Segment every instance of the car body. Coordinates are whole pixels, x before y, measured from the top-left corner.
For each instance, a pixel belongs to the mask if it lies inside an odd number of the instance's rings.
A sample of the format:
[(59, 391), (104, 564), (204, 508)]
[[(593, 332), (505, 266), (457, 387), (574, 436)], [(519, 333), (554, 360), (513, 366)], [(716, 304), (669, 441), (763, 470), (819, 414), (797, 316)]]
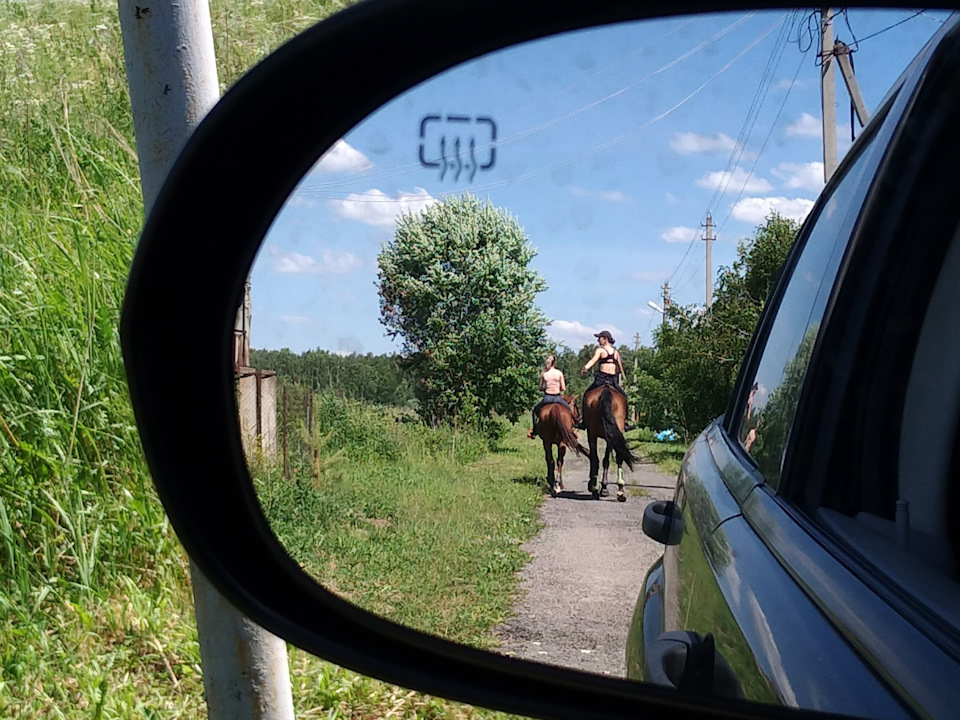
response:
[(960, 424), (960, 183), (955, 173), (960, 152), (953, 129), (960, 126), (960, 28), (954, 15), (904, 72), (828, 184), (801, 229), (753, 337), (727, 410), (697, 438), (685, 455), (674, 498), (651, 506), (644, 524), (648, 534), (664, 543), (663, 557), (646, 575), (627, 642), (628, 676), (697, 693), (868, 717), (949, 717), (960, 707), (960, 542)]

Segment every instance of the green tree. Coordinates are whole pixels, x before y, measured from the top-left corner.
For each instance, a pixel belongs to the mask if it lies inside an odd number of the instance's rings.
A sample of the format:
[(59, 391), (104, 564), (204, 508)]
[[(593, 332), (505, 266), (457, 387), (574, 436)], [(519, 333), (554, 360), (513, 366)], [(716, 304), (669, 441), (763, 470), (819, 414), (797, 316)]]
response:
[(777, 280), (786, 257), (796, 238), (798, 223), (774, 213), (756, 231), (753, 237), (739, 243), (736, 262), (730, 267), (720, 267), (712, 308), (707, 312), (702, 306), (672, 307), (667, 312), (668, 322), (653, 333), (657, 346), (656, 358), (644, 358), (636, 377), (641, 413), (653, 425), (673, 426), (688, 438), (724, 412), (748, 344), (765, 303)]
[(420, 413), (425, 421), (493, 428), (496, 414), (515, 420), (530, 409), (537, 396), (536, 380), (547, 346), (546, 319), (535, 303), (536, 295), (546, 288), (543, 278), (529, 266), (536, 253), (521, 227), (508, 213), (465, 193), (399, 219), (394, 239), (378, 254), (381, 321), (391, 335), (402, 337), (404, 354), (416, 380), (415, 392), (420, 403)]

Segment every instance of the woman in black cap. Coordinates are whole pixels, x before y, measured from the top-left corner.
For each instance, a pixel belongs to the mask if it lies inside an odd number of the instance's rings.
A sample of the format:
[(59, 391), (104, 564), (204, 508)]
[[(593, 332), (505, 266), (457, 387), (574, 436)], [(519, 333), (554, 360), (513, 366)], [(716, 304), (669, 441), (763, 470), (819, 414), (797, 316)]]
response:
[(597, 368), (594, 380), (588, 391), (602, 385), (609, 385), (625, 395), (619, 383), (619, 374), (625, 374), (623, 368), (619, 351), (614, 346), (614, 339), (609, 331), (604, 330), (594, 336), (598, 338), (599, 346), (590, 361), (585, 364), (581, 370), (581, 377), (585, 376), (590, 368), (597, 364)]

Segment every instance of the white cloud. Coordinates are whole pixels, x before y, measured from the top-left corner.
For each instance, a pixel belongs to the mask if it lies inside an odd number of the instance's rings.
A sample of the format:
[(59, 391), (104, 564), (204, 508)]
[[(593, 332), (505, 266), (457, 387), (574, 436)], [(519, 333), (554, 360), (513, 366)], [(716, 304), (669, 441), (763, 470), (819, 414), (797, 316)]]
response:
[(711, 137), (694, 133), (682, 133), (676, 132), (670, 142), (670, 147), (676, 152), (683, 155), (695, 153), (712, 153), (722, 151), (729, 151), (736, 148), (736, 142), (731, 138), (723, 133), (719, 133)]
[(597, 339), (594, 335), (602, 330), (608, 330), (616, 338), (623, 334), (617, 327), (610, 325), (605, 325), (601, 327), (594, 327), (586, 326), (577, 321), (553, 320), (547, 329), (548, 334), (556, 341), (576, 350), (587, 344), (596, 344)]
[(359, 338), (353, 335), (343, 336), (337, 338), (337, 349), (334, 354), (344, 357), (355, 354), (362, 354), (364, 347)]
[(363, 262), (355, 255), (345, 251), (322, 250), (319, 259), (314, 257), (290, 251), (286, 251), (273, 246), (268, 246), (270, 268), (274, 273), (281, 274), (345, 274), (361, 266)]
[(667, 279), (670, 275), (669, 270), (652, 270), (650, 271), (634, 271), (629, 274), (630, 279), (645, 282), (661, 283)]
[(711, 172), (695, 181), (697, 185), (710, 189), (716, 189), (722, 186), (728, 189), (742, 189), (746, 192), (753, 193), (767, 192), (772, 189), (771, 184), (765, 179), (750, 175), (740, 167), (735, 167), (733, 172), (721, 171)]
[(771, 171), (773, 175), (784, 181), (784, 187), (791, 189), (801, 189), (818, 193), (824, 188), (824, 166), (822, 162), (796, 163), (785, 163), (779, 163), (777, 168)]
[(809, 84), (804, 79), (800, 78), (793, 80), (786, 78), (782, 78), (771, 86), (774, 90), (785, 90), (805, 86)]
[(625, 194), (619, 191), (589, 190), (575, 186), (570, 188), (572, 194), (583, 197), (591, 197), (612, 202), (624, 202), (630, 200)]
[(786, 132), (786, 136), (794, 136), (818, 138), (822, 136), (822, 123), (820, 119), (814, 117), (808, 113), (804, 112), (799, 119), (787, 127)]
[(676, 243), (689, 242), (698, 236), (698, 229), (682, 226), (675, 226), (668, 229), (660, 235), (667, 243)]
[(409, 212), (415, 214), (438, 201), (422, 188), (417, 188), (411, 193), (401, 191), (394, 197), (390, 197), (380, 190), (375, 188), (363, 193), (352, 193), (344, 200), (331, 201), (332, 208), (339, 217), (381, 227), (393, 227), (398, 217)]
[(285, 201), (285, 208), (297, 207), (302, 208), (312, 208), (318, 205), (317, 201), (299, 191), (298, 189)]
[(732, 211), (733, 218), (755, 225), (761, 225), (770, 214), (777, 211), (781, 216), (802, 222), (814, 205), (814, 201), (803, 198), (790, 199), (783, 197), (758, 197), (754, 198), (746, 198), (736, 203)]
[(670, 192), (665, 192), (665, 200), (670, 204), (675, 204), (679, 203), (679, 199)]
[(372, 168), (374, 164), (365, 155), (342, 140), (338, 140), (317, 162), (313, 169), (318, 172), (358, 172)]

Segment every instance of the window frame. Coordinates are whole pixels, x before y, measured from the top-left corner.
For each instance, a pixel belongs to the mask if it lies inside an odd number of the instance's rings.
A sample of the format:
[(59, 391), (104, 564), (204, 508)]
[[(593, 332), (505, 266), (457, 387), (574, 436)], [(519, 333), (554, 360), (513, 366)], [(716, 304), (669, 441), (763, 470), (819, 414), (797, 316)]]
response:
[[(744, 447), (740, 439), (740, 432), (750, 391), (766, 349), (771, 331), (776, 322), (783, 299), (790, 285), (801, 257), (825, 207), (865, 152), (873, 147), (872, 142), (889, 119), (896, 125), (903, 115), (893, 115), (899, 108), (894, 108), (903, 82), (902, 78), (885, 99), (883, 105), (847, 154), (822, 192), (801, 227), (776, 280), (773, 290), (761, 313), (756, 330), (747, 348), (722, 424), (725, 432), (741, 458), (746, 459), (766, 485), (767, 479), (760, 471), (755, 459)], [(821, 327), (826, 327), (837, 286), (842, 276), (850, 250), (863, 218), (864, 208), (868, 202), (885, 155), (889, 148), (889, 144), (880, 150), (881, 154), (877, 172), (867, 180), (869, 184), (859, 213), (851, 228), (826, 306)], [(797, 420), (800, 403), (807, 392), (808, 378), (805, 377), (791, 426), (791, 431)], [(808, 369), (814, 365), (823, 329), (818, 336)], [(784, 453), (789, 449), (792, 432), (787, 437)]]

